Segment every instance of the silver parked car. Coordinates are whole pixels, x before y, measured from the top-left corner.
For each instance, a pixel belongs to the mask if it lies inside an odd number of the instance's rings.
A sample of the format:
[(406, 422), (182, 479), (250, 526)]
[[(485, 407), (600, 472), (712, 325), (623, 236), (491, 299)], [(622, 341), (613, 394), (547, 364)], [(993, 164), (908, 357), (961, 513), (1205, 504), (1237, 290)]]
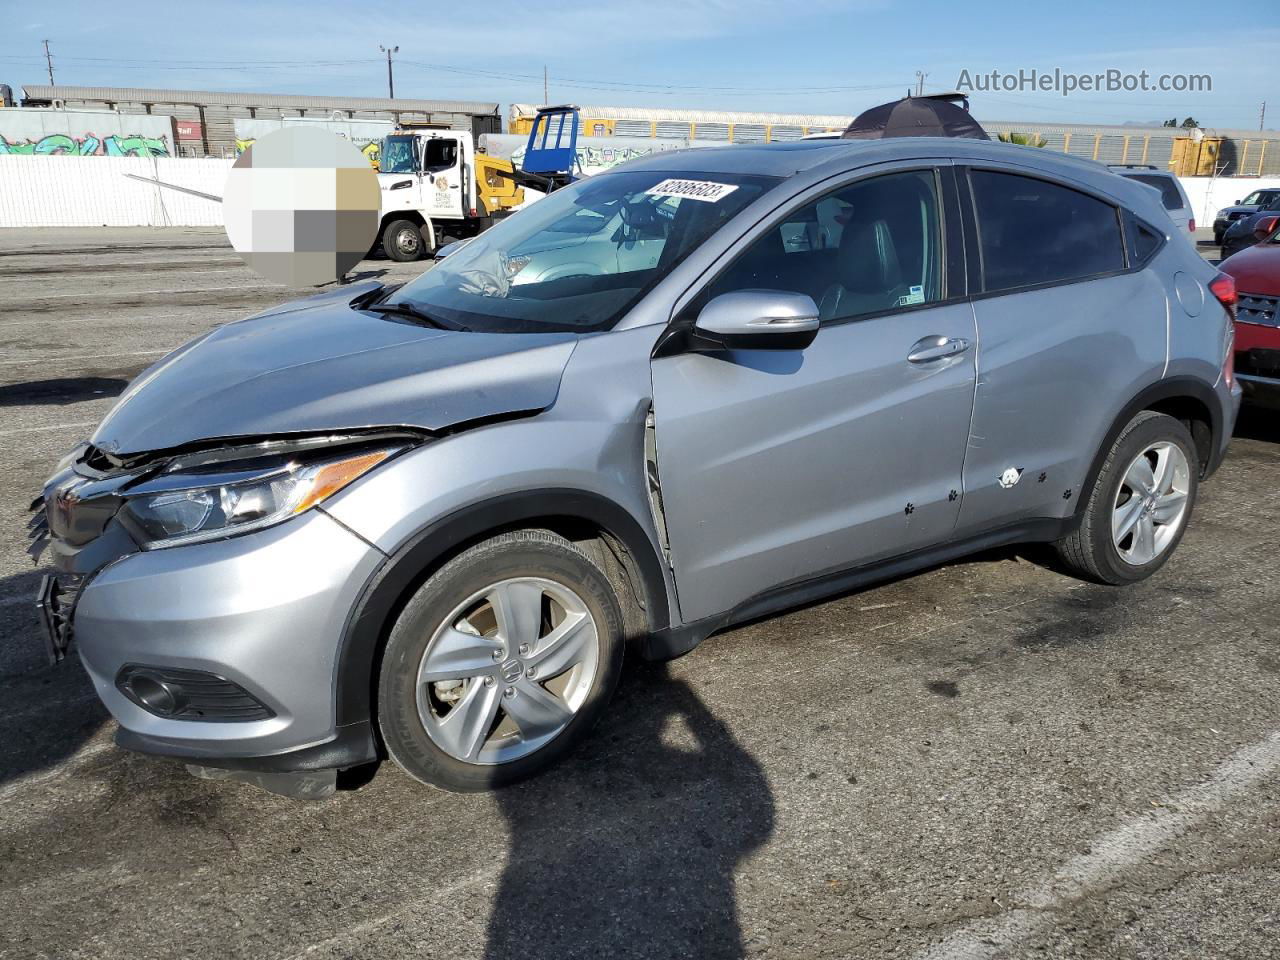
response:
[[(348, 286), (218, 328), (167, 356), (135, 381), (86, 444), (68, 454), (38, 500), (32, 535), (53, 557), (41, 598), (54, 657), (73, 639), (126, 748), (184, 759), (198, 773), (220, 768), (288, 793), (326, 793), (337, 771), (388, 756), (421, 781), (462, 791), (504, 785), (546, 767), (582, 739), (607, 704), (628, 650), (647, 658), (675, 658), (729, 625), (1001, 544), (1048, 540), (1079, 576), (1118, 586), (1148, 577), (1168, 560), (1187, 526), (1199, 485), (1223, 459), (1240, 397), (1231, 375), (1233, 289), (1173, 228), (1156, 193), (1083, 160), (982, 141), (903, 138), (717, 148), (656, 154), (563, 189), (494, 227), (404, 287)], [(566, 239), (591, 251), (592, 270), (523, 282), (522, 271), (565, 258)]]

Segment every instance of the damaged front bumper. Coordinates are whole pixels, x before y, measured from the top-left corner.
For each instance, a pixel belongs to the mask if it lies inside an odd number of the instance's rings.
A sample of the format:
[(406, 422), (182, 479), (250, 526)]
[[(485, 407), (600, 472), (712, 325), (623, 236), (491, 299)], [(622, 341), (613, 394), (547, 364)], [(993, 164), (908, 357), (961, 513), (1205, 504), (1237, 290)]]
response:
[(294, 795), (321, 796), (332, 789), (335, 771), (377, 760), (376, 742), (369, 717), (338, 727), (335, 703), (338, 653), (347, 615), (384, 555), (316, 506), (276, 525), (220, 539), (154, 549), (137, 542), (118, 515), (131, 490), (150, 470), (130, 468), (119, 473), (94, 471), (81, 460), (65, 462), (35, 503), (28, 529), (32, 559), (54, 567), (42, 580), (37, 601), (43, 645), (52, 663), (65, 658), (73, 642), (101, 700), (119, 724), (115, 742), (126, 749), (181, 759), (202, 771), (227, 770), (269, 789)]

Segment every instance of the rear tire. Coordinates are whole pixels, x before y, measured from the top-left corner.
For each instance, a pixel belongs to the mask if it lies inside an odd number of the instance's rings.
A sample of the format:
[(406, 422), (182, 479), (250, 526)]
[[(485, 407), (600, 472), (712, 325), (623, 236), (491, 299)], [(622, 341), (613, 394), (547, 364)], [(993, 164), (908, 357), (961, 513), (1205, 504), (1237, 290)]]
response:
[(1200, 463), (1194, 442), (1186, 426), (1175, 418), (1150, 410), (1137, 414), (1116, 439), (1085, 500), (1078, 527), (1055, 545), (1062, 560), (1075, 574), (1095, 582), (1113, 585), (1133, 583), (1151, 576), (1167, 562), (1184, 534), (1198, 490)]
[(390, 757), (413, 778), (444, 789), (469, 792), (500, 787), (533, 776), (560, 760), (585, 738), (613, 694), (620, 674), (624, 648), (622, 612), (606, 573), (582, 549), (546, 530), (519, 530), (486, 540), (460, 554), (433, 574), (411, 598), (393, 626), (383, 658), (378, 687), (379, 726)]
[(420, 225), (408, 219), (399, 219), (389, 222), (383, 231), (382, 242), (383, 250), (389, 258), (401, 262), (411, 262), (422, 258), (425, 254), (427, 245)]

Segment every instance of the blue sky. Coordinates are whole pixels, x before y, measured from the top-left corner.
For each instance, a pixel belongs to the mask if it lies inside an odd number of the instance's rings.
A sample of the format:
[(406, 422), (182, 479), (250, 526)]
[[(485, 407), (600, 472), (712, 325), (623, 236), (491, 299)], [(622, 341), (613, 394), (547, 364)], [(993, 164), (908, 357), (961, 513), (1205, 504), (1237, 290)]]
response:
[(519, 16), (520, 5), (293, 1), (196, 3), (184, 17), (185, 3), (8, 3), (0, 14), (0, 81), (14, 86), (47, 81), (40, 41), (50, 39), (58, 83), (383, 96), (386, 92), (386, 66), (378, 46), (397, 44), (396, 89), (401, 97), (473, 99), (503, 103), (541, 101), (544, 64), (554, 102), (846, 114), (902, 95), (922, 69), (928, 90), (953, 89), (960, 74), (1031, 69), (1091, 73), (1112, 68), (1135, 73), (1209, 73), (1214, 83), (1211, 93), (1093, 92), (1072, 94), (1005, 92), (973, 95), (974, 114), (988, 120), (1124, 123), (1194, 115), (1204, 126), (1257, 128), (1261, 101), (1269, 100), (1267, 128), (1280, 128), (1280, 34), (1274, 0), (1237, 0), (1228, 6), (1178, 0), (1164, 2), (957, 0), (649, 0), (638, 1), (540, 0)]

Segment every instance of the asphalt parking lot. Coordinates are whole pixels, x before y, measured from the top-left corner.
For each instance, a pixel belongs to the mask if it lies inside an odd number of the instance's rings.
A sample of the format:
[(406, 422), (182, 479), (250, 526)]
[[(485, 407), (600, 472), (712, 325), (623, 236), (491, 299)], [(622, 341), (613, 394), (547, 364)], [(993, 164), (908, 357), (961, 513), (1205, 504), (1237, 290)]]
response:
[[(44, 664), (32, 600), (40, 574), (24, 554), (26, 507), (60, 455), (89, 432), (132, 376), (190, 336), (291, 296), (243, 267), (218, 229), (0, 231), (0, 733), (0, 957), (95, 958), (511, 958), (640, 957), (893, 958), (1268, 958), (1280, 952), (1280, 419), (1246, 415), (1223, 469), (1205, 487), (1183, 545), (1155, 579), (1123, 591), (1082, 584), (1056, 571), (1041, 550), (995, 552), (717, 636), (666, 668), (633, 663), (610, 712), (588, 745), (550, 775), (491, 796), (431, 792), (385, 764), (368, 783), (319, 804), (299, 804), (238, 783), (195, 781), (176, 763), (124, 753), (74, 656), (56, 668)], [(367, 260), (358, 273), (407, 278), (421, 267)]]

